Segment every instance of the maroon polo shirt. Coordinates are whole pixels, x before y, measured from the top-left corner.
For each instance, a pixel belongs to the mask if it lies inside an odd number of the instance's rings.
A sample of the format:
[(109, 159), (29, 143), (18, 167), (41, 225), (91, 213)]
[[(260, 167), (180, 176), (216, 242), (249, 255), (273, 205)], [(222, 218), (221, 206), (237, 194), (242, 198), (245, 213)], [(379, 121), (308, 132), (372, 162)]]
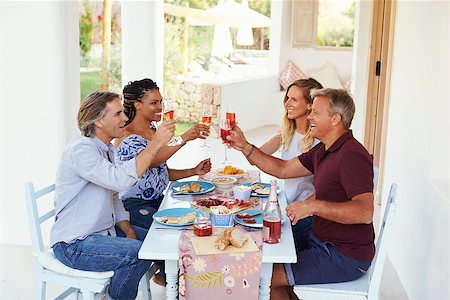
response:
[[(353, 136), (351, 131), (349, 130), (336, 140), (330, 148), (326, 151), (324, 144), (320, 143), (310, 150), (310, 151), (299, 156), (300, 162), (310, 171), (314, 174), (314, 184), (316, 192), (316, 198), (320, 200), (334, 202), (346, 202), (356, 195), (368, 192), (373, 192), (373, 162), (371, 157), (367, 151)], [(373, 224), (356, 224), (348, 225), (335, 222), (313, 215), (313, 230), (316, 236), (321, 240), (333, 243), (340, 252), (348, 256), (358, 259), (371, 260), (375, 253)]]

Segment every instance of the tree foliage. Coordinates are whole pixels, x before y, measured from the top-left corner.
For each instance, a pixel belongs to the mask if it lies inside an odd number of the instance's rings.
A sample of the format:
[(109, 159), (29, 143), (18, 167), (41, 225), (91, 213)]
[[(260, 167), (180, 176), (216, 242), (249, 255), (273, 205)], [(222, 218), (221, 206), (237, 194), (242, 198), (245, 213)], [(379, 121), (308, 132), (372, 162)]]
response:
[(320, 4), (318, 24), (317, 41), (317, 46), (332, 46), (351, 47), (353, 46), (354, 26), (355, 2), (350, 6), (337, 15), (333, 15), (332, 8), (333, 2), (322, 1)]
[(83, 0), (83, 12), (80, 19), (80, 39), (79, 39), (81, 55), (84, 57), (90, 51), (92, 43), (93, 24), (92, 13), (92, 9), (90, 4), (88, 0)]

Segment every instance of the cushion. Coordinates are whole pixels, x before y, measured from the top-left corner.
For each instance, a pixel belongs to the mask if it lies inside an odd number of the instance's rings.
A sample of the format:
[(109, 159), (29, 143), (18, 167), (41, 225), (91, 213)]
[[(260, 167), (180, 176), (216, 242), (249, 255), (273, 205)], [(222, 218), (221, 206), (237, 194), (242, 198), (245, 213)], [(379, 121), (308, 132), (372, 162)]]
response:
[(336, 70), (334, 66), (331, 62), (327, 62), (327, 63), (321, 66), (314, 68), (313, 68), (306, 70), (306, 74), (320, 82), (324, 88), (333, 88), (340, 89), (342, 88), (342, 84), (337, 74)]
[(287, 64), (281, 72), (279, 76), (278, 81), (285, 91), (291, 83), (296, 80), (301, 79), (305, 79), (307, 78), (303, 72), (291, 61), (289, 60)]
[(67, 266), (60, 262), (54, 255), (53, 250), (49, 250), (40, 254), (38, 258), (38, 262), (45, 268), (54, 272), (58, 273), (77, 277), (81, 277), (95, 279), (109, 279), (114, 275), (114, 271), (101, 272), (97, 272), (85, 271), (74, 269)]
[(347, 90), (348, 91), (350, 91), (351, 87), (351, 78), (350, 78), (343, 84), (343, 88)]

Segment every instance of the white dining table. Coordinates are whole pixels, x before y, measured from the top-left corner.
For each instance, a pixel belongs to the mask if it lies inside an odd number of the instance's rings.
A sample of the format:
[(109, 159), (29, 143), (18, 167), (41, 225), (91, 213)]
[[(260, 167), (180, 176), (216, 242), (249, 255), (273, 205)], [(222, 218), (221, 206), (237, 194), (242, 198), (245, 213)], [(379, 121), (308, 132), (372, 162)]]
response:
[[(166, 288), (166, 293), (167, 299), (174, 300), (178, 298), (178, 275), (179, 267), (178, 262), (179, 258), (178, 247), (179, 238), (183, 230), (176, 230), (177, 227), (171, 227), (162, 225), (156, 222), (153, 222), (143, 243), (138, 255), (139, 259), (158, 260), (163, 260), (165, 264), (166, 279), (167, 283)], [(297, 259), (291, 225), (288, 218), (282, 226), (281, 242), (277, 244), (271, 244), (263, 243), (262, 258), (262, 263), (260, 275), (260, 282), (259, 299), (270, 299), (270, 288), (273, 264), (276, 263), (295, 263)], [(173, 196), (169, 185), (159, 210), (170, 208), (177, 208), (190, 207), (192, 196), (188, 195), (178, 196)], [(286, 202), (284, 191), (280, 191), (278, 198), (282, 212), (285, 212)], [(170, 228), (166, 230), (156, 229), (158, 228)]]

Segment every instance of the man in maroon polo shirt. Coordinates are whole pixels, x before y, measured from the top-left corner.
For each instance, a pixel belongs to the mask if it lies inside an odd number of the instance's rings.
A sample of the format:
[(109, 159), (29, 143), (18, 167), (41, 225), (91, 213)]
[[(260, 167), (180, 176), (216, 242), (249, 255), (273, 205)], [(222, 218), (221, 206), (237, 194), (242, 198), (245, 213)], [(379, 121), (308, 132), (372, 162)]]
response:
[(345, 90), (331, 89), (312, 90), (311, 95), (314, 100), (309, 118), (312, 135), (322, 142), (309, 151), (291, 160), (285, 161), (265, 154), (246, 140), (241, 130), (235, 126), (229, 139), (230, 145), (243, 153), (250, 162), (265, 172), (279, 178), (290, 178), (314, 174), (314, 185), (317, 193), (304, 201), (295, 201), (287, 206), (286, 213), (294, 225), (300, 219), (313, 215), (313, 231), (295, 237), (297, 256), (297, 264), (274, 264), (272, 280), (271, 299), (287, 299), (296, 297), (292, 290), (292, 286), (298, 284), (327, 283), (348, 281), (356, 279), (363, 275), (369, 267), (375, 252), (373, 223), (373, 166), (371, 157), (366, 150), (353, 136), (350, 127), (355, 111), (355, 106), (352, 98)]

